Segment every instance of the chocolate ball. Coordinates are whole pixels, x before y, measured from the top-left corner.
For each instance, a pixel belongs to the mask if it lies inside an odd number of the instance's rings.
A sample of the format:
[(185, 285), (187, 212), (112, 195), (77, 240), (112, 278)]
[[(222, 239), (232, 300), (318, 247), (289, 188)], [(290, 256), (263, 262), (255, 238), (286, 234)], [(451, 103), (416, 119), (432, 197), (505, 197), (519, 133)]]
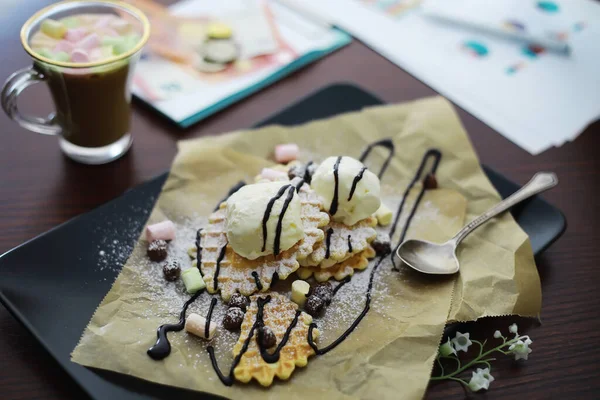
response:
[(432, 189), (437, 189), (438, 187), (437, 179), (436, 179), (435, 175), (429, 173), (425, 179), (424, 184), (425, 189), (429, 190)]
[(243, 321), (244, 317), (244, 312), (241, 308), (237, 307), (232, 307), (227, 310), (222, 322), (224, 328), (230, 331), (235, 331), (239, 330)]
[(391, 251), (391, 241), (389, 235), (384, 233), (378, 233), (375, 239), (371, 244), (371, 245), (378, 255), (388, 255)]
[(307, 299), (304, 306), (304, 311), (313, 316), (314, 317), (318, 316), (322, 311), (325, 305), (324, 301), (321, 297), (311, 294)]
[(148, 245), (147, 254), (150, 259), (157, 262), (165, 260), (167, 256), (167, 245), (166, 241), (162, 240), (155, 240)]
[(244, 311), (246, 311), (247, 306), (249, 302), (248, 298), (237, 292), (236, 291), (231, 297), (228, 303), (229, 307), (237, 307)]
[(320, 297), (327, 305), (330, 304), (333, 296), (333, 289), (330, 283), (328, 282), (324, 282), (319, 284), (313, 289), (312, 294), (313, 295)]
[(257, 338), (259, 346), (264, 349), (268, 349), (276, 345), (277, 341), (276, 335), (274, 333), (268, 326), (264, 326), (259, 328), (257, 334)]
[(164, 276), (167, 281), (173, 281), (177, 280), (180, 276), (181, 272), (181, 269), (177, 261), (171, 261), (166, 263), (163, 267), (163, 272)]

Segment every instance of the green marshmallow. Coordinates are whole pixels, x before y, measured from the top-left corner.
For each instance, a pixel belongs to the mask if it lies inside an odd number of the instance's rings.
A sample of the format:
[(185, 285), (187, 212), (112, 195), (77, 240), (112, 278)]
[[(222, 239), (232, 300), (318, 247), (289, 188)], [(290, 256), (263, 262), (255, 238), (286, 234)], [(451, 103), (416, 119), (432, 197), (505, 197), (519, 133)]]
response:
[(65, 25), (58, 21), (51, 19), (45, 19), (41, 24), (41, 31), (48, 36), (58, 39), (62, 39), (66, 33), (67, 29)]
[(61, 22), (68, 28), (75, 28), (80, 26), (80, 21), (78, 18), (74, 17), (66, 17), (68, 18), (64, 18)]
[(113, 46), (113, 47), (124, 42), (126, 38), (121, 37), (107, 36), (103, 36), (101, 40), (101, 44), (104, 46)]
[(59, 52), (58, 52), (52, 55), (50, 58), (56, 61), (62, 62), (66, 62), (70, 60), (70, 58), (69, 54), (63, 51)]
[(202, 277), (198, 268), (192, 267), (182, 272), (181, 277), (184, 283), (186, 290), (189, 294), (194, 294), (200, 290), (205, 288), (206, 285)]
[(38, 54), (44, 57), (48, 58), (52, 58), (54, 54), (53, 53), (53, 52), (46, 48), (43, 48), (35, 50), (37, 53)]

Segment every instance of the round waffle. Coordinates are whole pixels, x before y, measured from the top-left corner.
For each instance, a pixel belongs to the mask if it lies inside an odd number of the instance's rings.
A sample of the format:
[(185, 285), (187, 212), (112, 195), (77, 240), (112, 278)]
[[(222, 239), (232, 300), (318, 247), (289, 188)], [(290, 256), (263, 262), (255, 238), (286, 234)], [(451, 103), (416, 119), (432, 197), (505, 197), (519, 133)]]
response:
[[(266, 291), (270, 288), (275, 273), (281, 279), (285, 279), (299, 268), (299, 261), (305, 258), (312, 252), (315, 245), (324, 239), (324, 232), (321, 228), (329, 222), (328, 214), (321, 212), (322, 205), (318, 197), (307, 184), (303, 184), (298, 193), (301, 203), (301, 215), (305, 236), (291, 248), (281, 252), (278, 256), (271, 255), (260, 257), (252, 261), (236, 254), (228, 243), (226, 233), (226, 202), (221, 203), (219, 209), (210, 215), (207, 227), (201, 231), (201, 265), (199, 266), (209, 293), (220, 291), (222, 298), (227, 301), (236, 290), (244, 295), (250, 295), (258, 291)], [(190, 252), (192, 259), (196, 257), (197, 251), (194, 247)], [(193, 265), (198, 266), (195, 259)], [(218, 272), (216, 280), (217, 267), (218, 264)]]
[(318, 267), (301, 267), (296, 272), (299, 278), (305, 280), (314, 275), (316, 281), (323, 282), (333, 278), (339, 281), (353, 275), (355, 270), (364, 270), (369, 265), (369, 259), (375, 258), (376, 252), (371, 246), (369, 246), (360, 253), (356, 254), (345, 260), (325, 269)]

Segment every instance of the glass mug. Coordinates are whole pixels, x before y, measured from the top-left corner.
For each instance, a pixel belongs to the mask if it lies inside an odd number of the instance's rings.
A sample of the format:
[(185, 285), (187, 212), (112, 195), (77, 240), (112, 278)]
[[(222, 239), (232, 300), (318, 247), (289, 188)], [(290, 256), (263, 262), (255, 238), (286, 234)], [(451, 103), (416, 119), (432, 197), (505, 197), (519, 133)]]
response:
[[(37, 133), (59, 136), (59, 143), (62, 150), (68, 157), (85, 164), (103, 164), (116, 159), (125, 154), (131, 145), (130, 122), (131, 84), (134, 68), (150, 33), (149, 21), (142, 12), (126, 3), (109, 0), (69, 0), (54, 4), (37, 12), (23, 25), (20, 35), (23, 47), (33, 60), (33, 65), (22, 69), (11, 75), (5, 83), (1, 96), (2, 107), (8, 116), (24, 128)], [(31, 38), (40, 28), (41, 22), (47, 18), (57, 19), (78, 14), (93, 14), (108, 13), (118, 15), (132, 24), (141, 37), (136, 46), (124, 53), (107, 59), (83, 63), (64, 62), (52, 60), (33, 51), (29, 43)], [(44, 81), (48, 86), (55, 105), (56, 112), (44, 118), (21, 114), (17, 107), (17, 97), (26, 87)]]

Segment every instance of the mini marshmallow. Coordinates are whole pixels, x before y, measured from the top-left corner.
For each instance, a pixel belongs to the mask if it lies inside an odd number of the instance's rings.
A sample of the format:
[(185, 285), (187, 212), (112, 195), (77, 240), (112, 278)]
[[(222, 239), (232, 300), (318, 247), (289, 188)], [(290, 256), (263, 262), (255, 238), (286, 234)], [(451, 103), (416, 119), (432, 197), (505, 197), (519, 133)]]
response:
[(215, 336), (217, 328), (217, 324), (211, 320), (209, 324), (209, 329), (208, 336), (205, 331), (206, 323), (207, 322), (205, 318), (195, 313), (191, 313), (186, 319), (185, 324), (185, 328), (186, 332), (193, 334), (201, 338), (211, 340)]
[(286, 163), (297, 159), (299, 151), (298, 145), (293, 143), (287, 144), (281, 144), (275, 146), (275, 160), (280, 163)]
[(77, 63), (85, 63), (90, 61), (90, 58), (86, 50), (82, 49), (75, 49), (71, 54), (71, 61)]
[(166, 220), (159, 223), (153, 224), (146, 227), (146, 238), (149, 243), (156, 240), (161, 240), (170, 241), (175, 239), (175, 226), (172, 221)]
[(70, 54), (73, 50), (74, 49), (74, 45), (72, 43), (65, 40), (62, 40), (58, 42), (54, 48), (54, 52), (65, 52)]
[(66, 26), (60, 22), (52, 19), (46, 19), (42, 21), (40, 30), (46, 35), (56, 39), (60, 39), (64, 37), (67, 30)]
[(118, 37), (119, 35), (119, 33), (115, 30), (109, 27), (105, 27), (107, 28), (100, 28), (96, 31), (100, 34), (104, 36), (113, 37)]
[(384, 226), (386, 226), (390, 224), (392, 220), (393, 214), (391, 210), (386, 206), (382, 203), (381, 202), (380, 208), (376, 211), (375, 216), (377, 220), (379, 225)]
[(66, 52), (60, 51), (62, 52), (58, 52), (52, 55), (50, 58), (56, 61), (63, 62), (68, 62), (70, 59), (70, 55)]
[(98, 35), (95, 33), (91, 33), (79, 41), (77, 42), (76, 47), (79, 48), (84, 49), (89, 51), (100, 46), (100, 39)]
[(270, 181), (274, 181), (287, 180), (288, 176), (287, 173), (270, 168), (263, 168), (261, 172), (261, 176), (262, 178)]
[(291, 299), (294, 303), (298, 304), (299, 307), (303, 307), (306, 301), (307, 295), (310, 290), (310, 285), (306, 281), (302, 280), (295, 280), (292, 284), (291, 288), (292, 290), (291, 295)]
[(84, 38), (87, 34), (88, 33), (87, 29), (83, 28), (70, 28), (72, 29), (67, 29), (65, 36), (64, 35), (65, 39), (73, 43), (75, 43), (79, 41)]
[(109, 25), (113, 29), (120, 33), (126, 33), (131, 28), (131, 24), (129, 22), (122, 19), (113, 19)]
[(110, 24), (112, 19), (113, 19), (112, 16), (106, 16), (99, 18), (94, 25), (95, 28), (105, 28), (109, 27)]
[(205, 288), (206, 285), (202, 277), (198, 268), (193, 267), (186, 270), (181, 273), (181, 279), (183, 280), (186, 290), (190, 294), (194, 294), (200, 290)]

